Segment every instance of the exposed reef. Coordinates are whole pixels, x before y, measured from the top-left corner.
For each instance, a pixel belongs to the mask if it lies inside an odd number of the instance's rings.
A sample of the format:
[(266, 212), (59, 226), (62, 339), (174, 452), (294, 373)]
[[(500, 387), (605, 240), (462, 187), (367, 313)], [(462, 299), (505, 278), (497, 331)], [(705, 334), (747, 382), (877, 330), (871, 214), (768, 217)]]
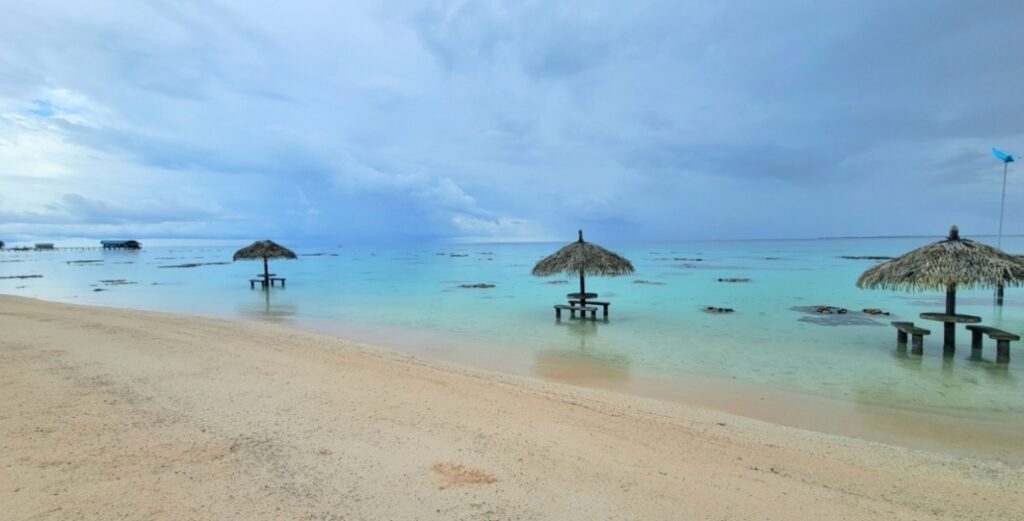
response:
[(732, 308), (711, 306), (707, 306), (701, 309), (706, 313), (715, 314), (726, 314), (733, 313), (736, 311)]
[(157, 267), (159, 268), (193, 268), (202, 266), (217, 265), (223, 265), (232, 264), (229, 262), (207, 262), (203, 263), (188, 263), (172, 265), (163, 265)]

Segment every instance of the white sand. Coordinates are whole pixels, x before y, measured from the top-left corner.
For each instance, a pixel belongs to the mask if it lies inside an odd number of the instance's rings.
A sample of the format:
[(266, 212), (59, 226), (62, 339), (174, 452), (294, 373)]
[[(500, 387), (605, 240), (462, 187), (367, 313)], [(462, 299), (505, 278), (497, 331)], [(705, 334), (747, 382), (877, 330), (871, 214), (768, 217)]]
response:
[(144, 312), (82, 307), (0, 295), (0, 519), (346, 519), (776, 519), (783, 520), (886, 519), (1024, 519), (1024, 468), (996, 461), (918, 451), (791, 428), (677, 404), (541, 382), (419, 360), (338, 339), (267, 325)]

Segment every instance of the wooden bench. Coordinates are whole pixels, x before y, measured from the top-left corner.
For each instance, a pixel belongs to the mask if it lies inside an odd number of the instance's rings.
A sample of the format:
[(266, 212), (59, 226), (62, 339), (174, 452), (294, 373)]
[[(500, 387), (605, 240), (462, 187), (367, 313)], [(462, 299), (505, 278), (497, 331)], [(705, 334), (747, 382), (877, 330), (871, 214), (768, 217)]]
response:
[(280, 282), (281, 288), (285, 287), (286, 278), (282, 277), (269, 277), (269, 280), (263, 278), (265, 277), (259, 276), (261, 277), (249, 279), (251, 289), (254, 289), (256, 283), (260, 283), (262, 287), (266, 287), (269, 281), (269, 285), (272, 286), (277, 282)]
[(1009, 345), (1011, 341), (1019, 341), (1021, 337), (1011, 333), (991, 327), (976, 325), (967, 325), (966, 328), (972, 332), (972, 357), (980, 358), (982, 347), (982, 335), (984, 334), (997, 341), (997, 363), (1009, 363), (1010, 358), (1009, 351)]
[(591, 318), (596, 320), (596, 315), (597, 307), (589, 306), (580, 306), (558, 304), (554, 306), (556, 318), (560, 320), (562, 310), (570, 310), (570, 316), (574, 318), (577, 311), (580, 311), (580, 318), (585, 318), (587, 312), (591, 312)]
[(907, 343), (907, 337), (909, 333), (912, 337), (912, 354), (919, 355), (923, 355), (923, 336), (931, 334), (929, 330), (915, 326), (912, 322), (894, 321), (890, 323), (897, 328), (897, 345), (905, 347)]
[[(608, 317), (608, 308), (611, 304), (608, 302), (587, 300), (586, 302), (588, 305), (603, 306), (603, 317), (606, 318)], [(569, 299), (568, 302), (572, 305), (580, 305), (583, 301), (579, 299)]]

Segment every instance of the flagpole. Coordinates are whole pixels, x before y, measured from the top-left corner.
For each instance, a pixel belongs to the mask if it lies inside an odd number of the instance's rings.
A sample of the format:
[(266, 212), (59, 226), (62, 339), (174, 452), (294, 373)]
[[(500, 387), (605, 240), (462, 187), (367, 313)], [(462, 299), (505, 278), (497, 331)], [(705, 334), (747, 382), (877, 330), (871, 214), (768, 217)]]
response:
[[(1000, 250), (1003, 231), (1003, 222), (1005, 203), (1005, 197), (1007, 174), (1009, 161), (1004, 161), (1004, 173), (1003, 178), (1002, 193), (999, 224), (997, 240), (997, 246)], [(1004, 296), (1004, 286), (1001, 281), (996, 288), (996, 306), (1003, 306)]]
[(1001, 204), (1000, 211), (999, 229), (998, 234), (997, 245), (1001, 250), (1001, 243), (1003, 228), (1003, 219), (1005, 203), (1005, 197), (1007, 174), (1008, 165), (1008, 161), (1004, 161), (1004, 167)]

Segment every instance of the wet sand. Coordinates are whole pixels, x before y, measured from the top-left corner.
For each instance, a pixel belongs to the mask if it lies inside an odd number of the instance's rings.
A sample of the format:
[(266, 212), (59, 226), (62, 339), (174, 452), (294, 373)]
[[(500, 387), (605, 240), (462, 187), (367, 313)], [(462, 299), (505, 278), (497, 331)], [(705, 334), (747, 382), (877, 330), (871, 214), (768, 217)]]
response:
[(799, 429), (678, 403), (588, 389), (423, 360), (348, 341), (268, 324), (67, 305), (0, 295), (0, 503), (9, 519), (998, 519), (1015, 519), (1024, 509), (1024, 468), (1013, 462), (905, 448)]
[[(383, 345), (414, 356), (573, 385), (605, 390), (708, 408), (736, 415), (808, 430), (951, 454), (998, 459), (1013, 464), (1024, 464), (1024, 416), (930, 408), (898, 407), (857, 396), (831, 397), (720, 378), (689, 374), (669, 378), (636, 371), (628, 357), (611, 352), (570, 346), (540, 351), (530, 356), (517, 356), (507, 350), (480, 349), (475, 343), (459, 338), (429, 336), (396, 329), (368, 329), (307, 320), (281, 321), (284, 325), (318, 333), (357, 339), (373, 345)], [(1006, 365), (993, 370), (1011, 371)], [(1005, 400), (1015, 400), (1015, 396), (1007, 395)]]

